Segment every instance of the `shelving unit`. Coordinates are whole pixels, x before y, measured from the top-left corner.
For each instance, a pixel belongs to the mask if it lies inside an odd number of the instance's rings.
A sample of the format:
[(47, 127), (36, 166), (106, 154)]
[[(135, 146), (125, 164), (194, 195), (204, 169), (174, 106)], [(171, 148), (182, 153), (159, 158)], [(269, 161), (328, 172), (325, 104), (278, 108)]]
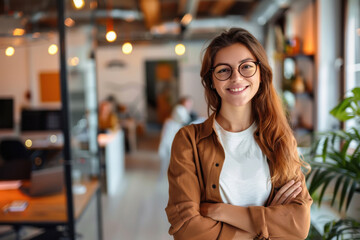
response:
[(282, 86), (284, 94), (287, 98), (286, 100), (290, 119), (290, 123), (294, 130), (294, 134), (297, 139), (299, 146), (307, 147), (311, 145), (312, 137), (314, 131), (315, 121), (315, 95), (314, 91), (315, 79), (315, 56), (311, 54), (312, 55), (300, 54), (293, 55), (284, 55), (283, 62), (283, 79)]
[(307, 1), (295, 2), (273, 19), (270, 28), (273, 32), (275, 53), (273, 60), (275, 61), (274, 76), (274, 80), (277, 84), (286, 106), (289, 118), (289, 122), (294, 132), (299, 147), (309, 147), (313, 140), (313, 134), (317, 129), (316, 123), (317, 97), (316, 48), (316, 27), (314, 23), (316, 22), (316, 7), (315, 2), (309, 0)]

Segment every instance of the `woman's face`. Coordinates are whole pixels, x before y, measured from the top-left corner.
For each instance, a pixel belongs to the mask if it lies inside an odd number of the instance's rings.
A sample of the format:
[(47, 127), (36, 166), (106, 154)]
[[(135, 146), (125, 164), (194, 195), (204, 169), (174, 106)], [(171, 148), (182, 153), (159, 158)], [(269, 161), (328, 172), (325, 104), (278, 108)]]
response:
[[(224, 48), (223, 48), (217, 52), (215, 56), (214, 63), (213, 67), (218, 66), (220, 64), (226, 64), (231, 66), (232, 70), (232, 74), (228, 80), (223, 81), (219, 81), (215, 76), (217, 73), (219, 77), (223, 72), (227, 72), (225, 68), (218, 67), (213, 71), (212, 76), (213, 85), (218, 93), (222, 100), (222, 107), (229, 105), (233, 107), (240, 107), (250, 105), (252, 99), (257, 92), (259, 88), (260, 80), (260, 70), (258, 65), (255, 64), (256, 72), (253, 76), (249, 77), (245, 77), (240, 74), (238, 70), (239, 65), (245, 62), (250, 61), (258, 61), (245, 46), (239, 43), (237, 43)], [(244, 64), (241, 67), (244, 72), (255, 66)]]

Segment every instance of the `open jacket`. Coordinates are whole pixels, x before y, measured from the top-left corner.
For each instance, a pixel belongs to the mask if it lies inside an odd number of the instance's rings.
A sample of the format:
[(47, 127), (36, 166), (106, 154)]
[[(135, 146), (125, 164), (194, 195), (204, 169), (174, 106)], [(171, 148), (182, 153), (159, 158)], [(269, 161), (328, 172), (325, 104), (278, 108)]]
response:
[[(305, 239), (308, 233), (310, 225), (310, 208), (312, 200), (306, 187), (304, 175), (300, 172), (302, 192), (295, 198), (285, 205), (268, 206), (278, 190), (273, 187), (278, 185), (273, 183), (269, 198), (264, 206), (253, 206), (247, 207), (233, 206), (239, 208), (243, 208), (245, 213), (241, 218), (251, 222), (252, 226), (248, 229), (240, 229), (225, 223), (216, 221), (200, 214), (200, 204), (205, 202), (212, 203), (222, 203), (219, 188), (219, 179), (225, 156), (224, 151), (213, 128), (215, 116), (213, 113), (204, 123), (183, 127), (176, 135), (172, 145), (171, 159), (168, 171), (169, 189), (169, 199), (166, 211), (171, 226), (169, 232), (175, 239), (186, 240), (196, 239), (201, 240), (215, 240), (245, 239), (243, 233), (253, 236), (249, 239)], [(254, 136), (261, 149), (263, 149), (258, 138), (259, 134), (255, 132)]]

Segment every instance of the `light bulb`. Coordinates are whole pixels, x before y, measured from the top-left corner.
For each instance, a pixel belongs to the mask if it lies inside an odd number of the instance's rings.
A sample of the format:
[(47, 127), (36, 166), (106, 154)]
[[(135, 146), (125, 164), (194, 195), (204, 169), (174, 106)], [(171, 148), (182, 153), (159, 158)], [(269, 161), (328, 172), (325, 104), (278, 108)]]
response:
[(5, 51), (6, 56), (10, 56), (9, 57), (14, 55), (15, 51), (16, 50), (12, 47), (8, 47)]
[(84, 0), (73, 0), (74, 5), (76, 9), (80, 9), (84, 7), (85, 3)]
[(117, 34), (112, 30), (113, 31), (108, 31), (106, 34), (106, 40), (109, 42), (114, 42), (116, 40), (117, 36)]
[(68, 17), (69, 18), (66, 18), (64, 22), (67, 27), (70, 27), (74, 26), (75, 22), (72, 18)]
[(180, 56), (181, 55), (183, 55), (184, 54), (186, 49), (184, 45), (182, 44), (177, 44), (175, 47), (175, 53)]
[(27, 139), (25, 142), (25, 146), (28, 148), (30, 148), (32, 145), (32, 143), (31, 139)]
[(48, 53), (51, 55), (55, 55), (57, 53), (58, 49), (57, 45), (55, 44), (51, 44), (53, 45), (50, 45), (48, 49)]
[(129, 42), (127, 42), (123, 44), (122, 48), (122, 52), (125, 54), (129, 54), (131, 53), (133, 48), (131, 43)]

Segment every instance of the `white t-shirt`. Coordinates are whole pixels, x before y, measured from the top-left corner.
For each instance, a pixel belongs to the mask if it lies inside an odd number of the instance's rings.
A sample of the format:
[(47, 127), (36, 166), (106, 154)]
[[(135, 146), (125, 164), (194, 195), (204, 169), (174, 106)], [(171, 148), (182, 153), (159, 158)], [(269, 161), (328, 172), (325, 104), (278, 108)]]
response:
[(271, 184), (269, 167), (267, 162), (267, 158), (258, 145), (253, 136), (254, 132), (256, 129), (256, 124), (254, 123), (246, 130), (239, 132), (231, 132), (224, 130), (215, 120), (215, 128), (218, 138), (224, 149), (225, 155), (225, 159), (220, 176), (220, 194), (224, 203), (245, 207), (250, 206), (263, 206), (268, 198), (271, 191)]

